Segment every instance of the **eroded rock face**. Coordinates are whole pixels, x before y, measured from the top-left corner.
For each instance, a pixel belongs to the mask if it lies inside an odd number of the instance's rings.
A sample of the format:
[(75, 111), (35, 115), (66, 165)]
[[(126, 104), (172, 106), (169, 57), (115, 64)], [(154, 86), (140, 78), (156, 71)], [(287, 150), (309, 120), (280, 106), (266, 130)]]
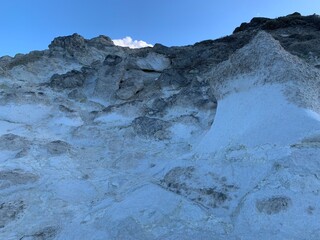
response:
[(132, 49), (115, 46), (110, 38), (101, 36), (88, 40), (77, 34), (54, 39), (47, 50), (0, 58), (0, 239), (186, 239), (253, 239), (320, 239), (319, 221), (320, 157), (319, 93), (320, 37), (318, 16), (304, 16), (293, 14), (279, 19), (255, 18), (248, 24), (243, 24), (231, 35), (215, 40), (207, 40), (189, 46), (169, 47), (158, 44), (151, 48)]

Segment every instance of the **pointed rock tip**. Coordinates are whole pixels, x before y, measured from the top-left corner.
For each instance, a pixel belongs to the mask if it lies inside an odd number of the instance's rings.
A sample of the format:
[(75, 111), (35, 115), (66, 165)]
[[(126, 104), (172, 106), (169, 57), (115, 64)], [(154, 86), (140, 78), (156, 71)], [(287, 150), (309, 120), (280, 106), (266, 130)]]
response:
[(240, 77), (241, 76), (251, 74), (266, 68), (274, 65), (283, 58), (283, 55), (291, 55), (282, 48), (279, 42), (274, 39), (270, 34), (264, 31), (259, 31), (256, 35), (249, 43), (232, 54), (228, 60), (221, 63), (216, 66), (212, 71), (213, 78), (212, 82), (218, 85), (221, 81), (225, 81)]
[(249, 51), (257, 57), (261, 57), (266, 58), (266, 54), (271, 55), (276, 54), (280, 54), (281, 51), (285, 51), (279, 42), (273, 38), (273, 36), (265, 31), (259, 31), (247, 45), (242, 48), (238, 50), (239, 54), (243, 54), (245, 52)]
[(94, 45), (115, 46), (111, 38), (107, 36), (103, 35), (99, 35), (98, 37), (95, 37), (89, 40), (88, 42), (94, 44)]
[(85, 39), (80, 35), (76, 33), (74, 33), (74, 34), (66, 36), (62, 36), (55, 38), (54, 39), (49, 46), (49, 49), (58, 48), (58, 47), (63, 48), (84, 48), (85, 46)]
[[(298, 90), (301, 96), (299, 102), (304, 101), (305, 97), (309, 95), (310, 89), (316, 89), (320, 79), (320, 72), (316, 69), (308, 64), (298, 57), (291, 54), (284, 49), (277, 40), (276, 40), (267, 32), (261, 31), (246, 45), (234, 53), (228, 60), (217, 65), (211, 72), (210, 81), (214, 94), (217, 99), (221, 99), (234, 92), (244, 91), (258, 85), (271, 84), (271, 83), (282, 84), (292, 82), (296, 82), (296, 89), (291, 89), (292, 95), (297, 95)], [(318, 90), (313, 97), (318, 94)]]

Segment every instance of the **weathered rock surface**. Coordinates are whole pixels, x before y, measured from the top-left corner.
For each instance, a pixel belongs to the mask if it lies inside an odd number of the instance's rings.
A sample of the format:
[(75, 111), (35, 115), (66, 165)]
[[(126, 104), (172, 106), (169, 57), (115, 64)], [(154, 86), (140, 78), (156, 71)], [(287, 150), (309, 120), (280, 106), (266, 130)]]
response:
[(71, 88), (82, 87), (84, 83), (85, 79), (85, 75), (81, 72), (79, 71), (73, 70), (64, 74), (55, 74), (51, 77), (50, 81), (50, 85), (51, 87), (55, 87), (61, 89), (67, 89)]
[(0, 189), (3, 189), (11, 186), (18, 185), (22, 185), (30, 183), (32, 183), (38, 180), (38, 176), (34, 174), (26, 172), (24, 172), (18, 169), (14, 169), (16, 170), (8, 170), (0, 171)]
[(54, 39), (47, 50), (0, 58), (0, 239), (98, 239), (315, 239), (320, 239), (320, 207), (319, 203), (320, 185), (320, 112), (319, 108), (320, 24), (319, 15), (305, 16), (295, 13), (278, 19), (255, 18), (237, 28), (232, 35), (215, 40), (208, 40), (188, 46), (168, 47), (158, 44), (151, 48), (132, 49), (115, 46), (110, 38), (101, 36), (88, 40), (77, 34)]
[(7, 224), (8, 224), (14, 221), (15, 220), (19, 219), (24, 210), (25, 206), (23, 201), (14, 201), (12, 202), (2, 202), (0, 205), (0, 228), (5, 228)]
[(5, 134), (1, 136), (0, 137), (0, 148), (1, 150), (5, 150), (16, 151), (25, 148), (29, 145), (29, 141), (24, 137), (19, 136), (11, 133), (7, 134)]
[(48, 153), (55, 155), (63, 154), (69, 152), (71, 148), (70, 144), (69, 144), (66, 142), (59, 140), (55, 140), (57, 141), (48, 142), (50, 143), (46, 144), (47, 149)]

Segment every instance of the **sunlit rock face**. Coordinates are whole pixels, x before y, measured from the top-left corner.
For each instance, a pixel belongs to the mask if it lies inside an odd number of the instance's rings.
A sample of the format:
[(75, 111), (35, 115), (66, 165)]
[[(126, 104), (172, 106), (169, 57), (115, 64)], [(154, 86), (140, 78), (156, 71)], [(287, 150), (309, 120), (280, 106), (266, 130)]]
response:
[(220, 39), (203, 41), (191, 46), (169, 48), (157, 43), (153, 48), (132, 49), (115, 46), (110, 38), (103, 36), (88, 40), (77, 34), (54, 39), (47, 50), (0, 58), (0, 239), (186, 239), (320, 239), (319, 210), (320, 169), (319, 64), (320, 21), (317, 15), (304, 17), (296, 13), (277, 19), (255, 18), (249, 23), (243, 24), (231, 35)]

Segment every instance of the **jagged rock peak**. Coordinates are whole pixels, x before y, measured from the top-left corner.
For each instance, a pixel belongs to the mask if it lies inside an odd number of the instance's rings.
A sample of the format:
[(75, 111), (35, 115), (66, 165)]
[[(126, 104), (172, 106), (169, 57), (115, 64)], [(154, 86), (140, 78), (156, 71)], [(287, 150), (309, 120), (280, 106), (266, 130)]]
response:
[(52, 49), (60, 47), (61, 48), (74, 48), (79, 50), (84, 48), (85, 46), (85, 39), (80, 35), (76, 33), (73, 34), (69, 36), (58, 37), (53, 40), (49, 46), (49, 49)]
[(106, 46), (114, 46), (114, 44), (110, 37), (102, 35), (99, 36), (94, 38), (93, 38), (87, 41), (89, 45), (91, 45), (99, 49), (100, 49)]
[(50, 50), (58, 48), (67, 49), (71, 49), (80, 51), (86, 48), (86, 44), (99, 45), (114, 46), (114, 45), (112, 41), (109, 37), (101, 35), (97, 37), (87, 40), (83, 37), (80, 35), (76, 33), (73, 34), (68, 36), (66, 36), (58, 37), (53, 40), (49, 46)]
[[(299, 103), (304, 97), (312, 95), (313, 97), (320, 96), (316, 86), (320, 83), (320, 71), (311, 66), (299, 58), (291, 54), (284, 49), (277, 40), (276, 40), (268, 33), (264, 31), (260, 31), (252, 40), (251, 42), (231, 55), (229, 59), (221, 63), (211, 71), (211, 85), (214, 91), (216, 98), (220, 99), (233, 92), (246, 90), (255, 86), (258, 84), (275, 83), (281, 84), (290, 82), (295, 84), (299, 90)], [(296, 93), (297, 89), (294, 91), (291, 87), (290, 90)], [(232, 87), (228, 86), (233, 82)]]
[(302, 16), (300, 13), (296, 12), (294, 13), (286, 16), (273, 19), (262, 17), (255, 17), (248, 23), (243, 23), (238, 27), (235, 29), (233, 33), (237, 33), (237, 32), (257, 30), (257, 31), (262, 30), (271, 31), (269, 30), (283, 29), (291, 27), (300, 26), (309, 27), (313, 28), (320, 29), (320, 19), (319, 15), (315, 14), (308, 16)]

